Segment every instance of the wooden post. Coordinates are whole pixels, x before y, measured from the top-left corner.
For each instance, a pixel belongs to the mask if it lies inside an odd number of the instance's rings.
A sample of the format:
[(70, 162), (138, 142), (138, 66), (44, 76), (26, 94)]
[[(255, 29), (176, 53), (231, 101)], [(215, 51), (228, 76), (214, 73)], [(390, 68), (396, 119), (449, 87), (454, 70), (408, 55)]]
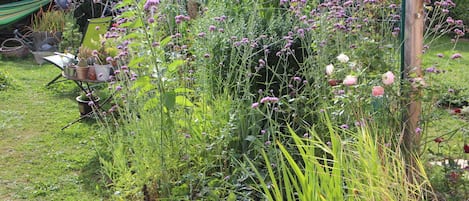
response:
[[(424, 22), (424, 17), (423, 0), (407, 0), (405, 6), (406, 11), (404, 33), (404, 62), (403, 83), (410, 82), (417, 80), (422, 79), (421, 61), (423, 48)], [(421, 103), (420, 99), (421, 95), (421, 91), (419, 87), (412, 87), (410, 90), (404, 91), (403, 95), (406, 100), (403, 106), (407, 108), (403, 115), (403, 121), (405, 125), (403, 136), (403, 150), (406, 157), (408, 178), (410, 182), (414, 182), (418, 175), (418, 168), (416, 162), (416, 158), (419, 151), (420, 137), (416, 130), (419, 126), (420, 115), (421, 111)]]

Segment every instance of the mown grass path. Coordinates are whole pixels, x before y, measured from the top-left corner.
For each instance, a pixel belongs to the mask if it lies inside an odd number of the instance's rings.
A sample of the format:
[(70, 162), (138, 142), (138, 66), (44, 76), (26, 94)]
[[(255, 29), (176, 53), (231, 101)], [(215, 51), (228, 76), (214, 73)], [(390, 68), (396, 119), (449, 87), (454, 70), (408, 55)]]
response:
[(61, 128), (69, 122), (79, 117), (78, 110), (74, 99), (78, 94), (77, 87), (71, 82), (63, 82), (48, 87), (44, 86), (61, 71), (51, 65), (36, 65), (31, 58), (24, 60), (0, 61), (0, 70), (8, 72), (14, 80), (14, 87), (4, 91), (0, 91), (0, 200), (100, 200), (99, 189), (95, 182), (97, 178), (97, 162), (94, 141), (95, 133), (92, 122), (84, 122), (78, 123), (62, 132)]

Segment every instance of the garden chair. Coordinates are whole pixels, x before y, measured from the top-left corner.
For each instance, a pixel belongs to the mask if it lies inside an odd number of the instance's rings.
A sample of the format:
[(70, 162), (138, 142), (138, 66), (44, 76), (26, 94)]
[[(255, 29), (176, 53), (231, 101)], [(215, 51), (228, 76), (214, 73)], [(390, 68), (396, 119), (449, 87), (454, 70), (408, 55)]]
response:
[[(88, 24), (84, 35), (82, 39), (81, 45), (90, 49), (94, 50), (100, 48), (99, 45), (100, 36), (106, 33), (111, 23), (112, 17), (104, 17), (100, 18), (88, 19)], [(53, 64), (62, 71), (61, 73), (48, 83), (46, 86), (48, 86), (56, 82), (62, 77), (62, 72), (64, 71), (65, 67), (77, 61), (76, 56), (70, 53), (55, 53), (55, 55), (49, 56), (44, 57), (43, 59), (48, 62)], [(95, 28), (99, 26), (99, 29)]]

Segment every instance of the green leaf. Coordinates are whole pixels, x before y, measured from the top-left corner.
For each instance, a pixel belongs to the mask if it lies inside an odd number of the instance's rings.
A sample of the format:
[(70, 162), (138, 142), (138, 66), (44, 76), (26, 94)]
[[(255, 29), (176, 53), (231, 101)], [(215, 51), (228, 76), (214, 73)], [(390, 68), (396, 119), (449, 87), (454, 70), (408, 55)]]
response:
[[(133, 0), (124, 0), (122, 1), (117, 4), (116, 4), (115, 8), (118, 9), (116, 8), (120, 8), (131, 5), (133, 4)], [(121, 13), (124, 14), (131, 12), (129, 11), (125, 12)]]
[(135, 57), (137, 58), (133, 58), (129, 63), (128, 66), (132, 68), (135, 67), (135, 68), (138, 67), (138, 64), (143, 62), (145, 58), (146, 57)]
[(144, 110), (148, 110), (156, 108), (159, 102), (157, 98), (154, 98), (150, 99), (146, 102), (145, 102), (144, 106)]
[[(123, 39), (127, 40), (128, 39), (135, 39), (139, 38), (140, 34), (141, 33), (134, 32), (132, 33), (130, 33), (124, 36)], [(135, 44), (140, 45), (139, 43), (129, 43), (131, 44)]]
[(171, 37), (169, 36), (160, 41), (160, 45), (164, 47), (165, 46), (171, 41)]
[(190, 93), (194, 92), (194, 90), (186, 88), (178, 88), (174, 89), (174, 92), (179, 93)]
[(131, 28), (135, 28), (133, 29), (143, 27), (144, 24), (143, 21), (139, 18), (135, 20), (131, 27)]
[(246, 137), (245, 140), (251, 142), (253, 142), (257, 139), (256, 136), (250, 135)]
[(168, 70), (169, 72), (173, 72), (177, 71), (177, 68), (185, 63), (185, 61), (181, 59), (176, 59), (178, 60), (175, 60), (171, 63), (168, 65)]
[(228, 197), (227, 200), (228, 201), (236, 201), (236, 195), (232, 192), (231, 192)]
[(170, 92), (168, 92), (164, 93), (162, 99), (163, 97), (163, 102), (165, 107), (169, 110), (173, 110), (175, 106), (176, 102), (176, 93), (172, 91)]
[(193, 107), (194, 105), (193, 103), (184, 96), (176, 96), (175, 98), (176, 104), (181, 105), (179, 106), (189, 107)]

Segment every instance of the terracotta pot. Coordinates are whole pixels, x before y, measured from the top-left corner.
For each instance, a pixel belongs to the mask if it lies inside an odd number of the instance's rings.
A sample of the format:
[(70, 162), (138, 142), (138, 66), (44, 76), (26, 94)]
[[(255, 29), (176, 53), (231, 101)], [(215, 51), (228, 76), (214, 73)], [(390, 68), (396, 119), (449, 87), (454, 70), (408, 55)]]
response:
[(76, 68), (77, 76), (78, 79), (81, 80), (87, 80), (88, 78), (88, 73), (89, 67), (84, 67), (80, 66)]
[(97, 77), (95, 67), (93, 66), (89, 66), (88, 73), (88, 79), (91, 80), (96, 80)]

